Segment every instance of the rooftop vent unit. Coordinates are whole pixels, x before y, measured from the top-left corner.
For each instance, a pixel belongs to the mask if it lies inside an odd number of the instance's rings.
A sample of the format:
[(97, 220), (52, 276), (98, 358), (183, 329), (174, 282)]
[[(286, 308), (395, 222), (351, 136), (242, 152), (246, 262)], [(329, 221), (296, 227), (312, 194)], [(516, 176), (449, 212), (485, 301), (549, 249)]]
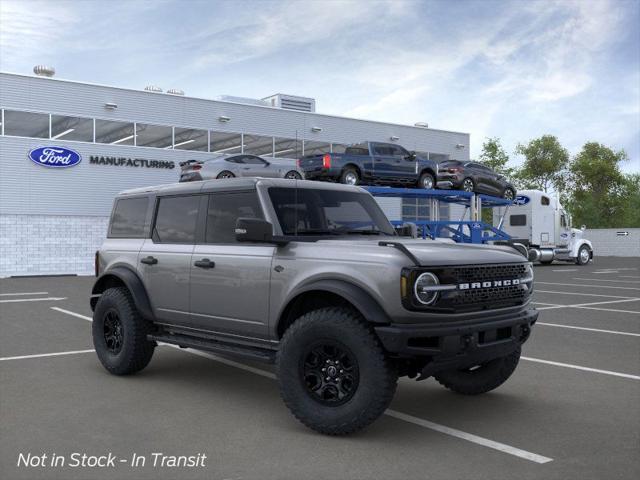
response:
[(428, 123), (424, 122), (416, 122), (414, 125), (414, 126), (422, 128), (428, 128)]
[(276, 94), (262, 99), (265, 101), (271, 106), (280, 108), (305, 112), (315, 112), (315, 99), (307, 97), (302, 97), (283, 94)]
[(40, 65), (36, 65), (33, 69), (34, 74), (38, 76), (47, 77), (53, 77), (55, 74), (55, 68), (50, 66)]
[(261, 106), (269, 106), (270, 104), (263, 100), (255, 99), (251, 98), (234, 96), (226, 95), (221, 95), (215, 99), (226, 102), (254, 105)]
[(145, 91), (160, 93), (163, 91), (162, 88), (159, 87), (154, 85), (149, 85), (144, 88)]
[(176, 89), (172, 88), (172, 89), (167, 90), (167, 94), (182, 96), (184, 96), (185, 95), (184, 91), (180, 89)]

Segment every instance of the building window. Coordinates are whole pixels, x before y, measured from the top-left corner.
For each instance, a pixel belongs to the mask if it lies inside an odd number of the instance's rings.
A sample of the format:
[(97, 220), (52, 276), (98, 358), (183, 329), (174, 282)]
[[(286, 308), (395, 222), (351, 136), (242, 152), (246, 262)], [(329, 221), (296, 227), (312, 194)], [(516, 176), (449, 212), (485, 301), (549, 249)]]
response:
[(303, 144), (302, 140), (298, 140), (292, 139), (275, 137), (274, 140), (275, 148), (273, 157), (292, 158), (300, 158), (303, 154)]
[(315, 155), (327, 153), (331, 151), (331, 143), (304, 140), (304, 156), (311, 155)]
[(49, 138), (49, 114), (4, 110), (4, 135), (40, 138)]
[(56, 139), (89, 142), (93, 142), (93, 119), (56, 115), (51, 115), (51, 139)]
[(173, 132), (172, 127), (137, 123), (136, 126), (136, 145), (139, 146), (159, 148), (172, 148), (173, 142)]
[(95, 140), (97, 143), (126, 145), (134, 145), (134, 123), (106, 120), (102, 120), (96, 119), (95, 124)]
[(210, 152), (224, 154), (235, 154), (242, 153), (242, 149), (243, 143), (241, 134), (233, 133), (216, 132), (212, 131), (210, 134)]
[(174, 149), (185, 150), (199, 151), (208, 152), (208, 132), (205, 130), (192, 129), (176, 127), (174, 130)]
[(261, 156), (273, 156), (273, 137), (244, 134), (244, 153)]

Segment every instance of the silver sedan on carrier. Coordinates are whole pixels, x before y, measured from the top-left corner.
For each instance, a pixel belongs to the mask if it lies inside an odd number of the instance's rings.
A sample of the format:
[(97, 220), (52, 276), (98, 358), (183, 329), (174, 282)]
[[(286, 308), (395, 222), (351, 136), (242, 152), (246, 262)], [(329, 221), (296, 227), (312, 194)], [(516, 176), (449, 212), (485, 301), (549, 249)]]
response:
[(190, 160), (180, 163), (181, 171), (180, 182), (241, 177), (258, 177), (304, 179), (304, 173), (298, 168), (295, 159), (276, 158), (268, 157), (268, 159), (250, 154), (239, 154), (237, 155), (222, 155), (210, 160)]

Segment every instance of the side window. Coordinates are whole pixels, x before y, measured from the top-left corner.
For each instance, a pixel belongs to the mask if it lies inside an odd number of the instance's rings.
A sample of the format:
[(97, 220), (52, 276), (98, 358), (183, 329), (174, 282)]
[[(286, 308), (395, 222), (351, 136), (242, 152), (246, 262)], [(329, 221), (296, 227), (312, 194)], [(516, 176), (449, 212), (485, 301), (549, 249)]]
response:
[(391, 150), (391, 154), (394, 156), (403, 158), (409, 155), (408, 151), (403, 148), (404, 147), (398, 146), (390, 146), (389, 149)]
[(236, 156), (234, 157), (230, 157), (226, 159), (227, 162), (241, 164), (245, 163), (244, 161), (244, 157), (242, 156)]
[(550, 205), (550, 201), (549, 197), (543, 196), (541, 198), (541, 205), (545, 206)]
[(567, 227), (567, 225), (566, 218), (564, 214), (562, 214), (560, 220), (561, 226), (565, 228)]
[(235, 232), (236, 222), (238, 218), (242, 217), (249, 218), (264, 218), (256, 191), (248, 192), (228, 192), (216, 194), (211, 194), (209, 197), (205, 239), (206, 243), (220, 244), (221, 243), (236, 243)]
[(390, 149), (385, 145), (375, 144), (373, 144), (373, 148), (375, 155), (390, 155), (391, 153)]
[(244, 162), (242, 163), (257, 165), (264, 165), (266, 162), (262, 159), (256, 156), (245, 156), (244, 158), (243, 156)]
[(138, 198), (129, 198), (117, 200), (110, 226), (109, 237), (114, 238), (141, 238), (145, 237), (144, 226), (149, 201), (148, 197), (140, 197)]
[(520, 214), (516, 215), (511, 215), (510, 218), (510, 226), (525, 226), (526, 224), (526, 215), (524, 214)]
[(159, 200), (153, 235), (154, 242), (159, 243), (168, 243), (189, 244), (195, 242), (196, 223), (197, 219), (200, 196), (194, 195), (187, 196), (165, 197)]

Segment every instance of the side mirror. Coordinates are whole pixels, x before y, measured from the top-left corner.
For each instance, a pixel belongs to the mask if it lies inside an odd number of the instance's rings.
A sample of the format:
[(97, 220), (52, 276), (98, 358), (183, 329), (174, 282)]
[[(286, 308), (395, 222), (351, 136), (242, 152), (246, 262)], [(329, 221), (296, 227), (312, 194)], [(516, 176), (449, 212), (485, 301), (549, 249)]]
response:
[(582, 231), (586, 230), (586, 225), (582, 225), (581, 228)]
[(408, 156), (405, 157), (406, 160), (412, 161), (416, 159), (416, 152), (414, 151), (410, 151)]
[(273, 238), (273, 228), (272, 224), (262, 219), (254, 218), (246, 218), (242, 217), (237, 219), (235, 230), (236, 240), (239, 242), (247, 242), (270, 243)]

